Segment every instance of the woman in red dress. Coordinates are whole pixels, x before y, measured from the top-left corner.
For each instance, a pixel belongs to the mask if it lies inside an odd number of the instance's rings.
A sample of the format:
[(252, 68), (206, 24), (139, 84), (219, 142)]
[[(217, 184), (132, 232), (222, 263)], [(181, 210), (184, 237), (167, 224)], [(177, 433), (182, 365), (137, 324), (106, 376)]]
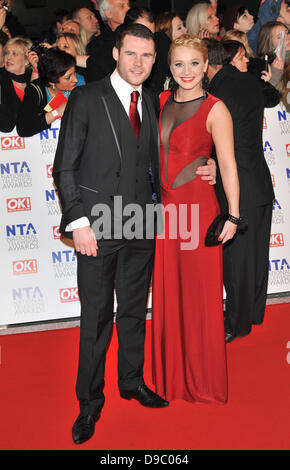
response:
[[(180, 399), (189, 401), (224, 404), (227, 400), (227, 377), (222, 300), (222, 244), (235, 235), (239, 216), (239, 185), (234, 153), (232, 118), (224, 103), (203, 90), (202, 81), (207, 68), (207, 49), (202, 40), (192, 35), (185, 35), (172, 42), (169, 57), (170, 68), (176, 84), (175, 91), (164, 91), (160, 96), (161, 176), (161, 197), (164, 210), (164, 232), (156, 239), (156, 251), (153, 278), (153, 309), (152, 316), (153, 338), (153, 380), (158, 394), (165, 396), (167, 400)], [(235, 223), (227, 220), (220, 236), (221, 246), (207, 247), (204, 242), (207, 229), (213, 220), (220, 212), (214, 188), (196, 174), (197, 167), (203, 165), (210, 156), (213, 145), (215, 145), (220, 169), (232, 219)]]

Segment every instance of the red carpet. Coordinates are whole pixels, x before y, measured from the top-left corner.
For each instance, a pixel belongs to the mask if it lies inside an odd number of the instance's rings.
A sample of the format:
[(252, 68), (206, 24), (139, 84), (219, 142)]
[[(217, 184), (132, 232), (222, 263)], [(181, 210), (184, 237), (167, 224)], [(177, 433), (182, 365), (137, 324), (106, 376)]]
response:
[[(229, 403), (224, 406), (191, 404), (181, 401), (172, 402), (169, 408), (160, 410), (145, 409), (135, 401), (126, 401), (119, 397), (117, 386), (117, 366), (116, 362), (117, 342), (115, 330), (107, 357), (106, 380), (106, 400), (101, 419), (97, 424), (95, 434), (90, 441), (80, 446), (74, 446), (71, 437), (71, 427), (78, 413), (78, 407), (74, 392), (76, 373), (79, 329), (75, 328), (45, 332), (0, 336), (1, 355), (0, 380), (0, 450), (38, 450), (100, 449), (104, 450), (163, 449), (201, 450), (214, 449), (270, 449), (290, 449), (290, 304), (268, 306), (263, 325), (254, 327), (250, 335), (227, 345), (229, 382)], [(151, 387), (150, 358), (150, 321), (147, 322), (145, 378)]]

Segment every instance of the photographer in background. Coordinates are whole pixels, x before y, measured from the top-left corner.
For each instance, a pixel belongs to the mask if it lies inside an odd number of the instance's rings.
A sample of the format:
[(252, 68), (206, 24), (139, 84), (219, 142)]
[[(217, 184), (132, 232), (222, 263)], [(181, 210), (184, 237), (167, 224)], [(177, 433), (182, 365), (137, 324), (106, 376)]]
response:
[(9, 38), (14, 37), (27, 37), (27, 34), (23, 25), (19, 22), (17, 17), (12, 13), (13, 4), (12, 0), (0, 0), (0, 22), (4, 15), (3, 10), (5, 11), (5, 23), (3, 27), (0, 25), (2, 30), (7, 34)]

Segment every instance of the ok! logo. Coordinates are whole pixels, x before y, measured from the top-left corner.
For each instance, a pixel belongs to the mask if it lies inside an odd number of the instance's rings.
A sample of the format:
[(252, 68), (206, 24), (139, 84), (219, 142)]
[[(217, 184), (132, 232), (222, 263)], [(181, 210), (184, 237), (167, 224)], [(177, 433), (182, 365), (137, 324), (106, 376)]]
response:
[(46, 172), (47, 178), (52, 178), (52, 176), (53, 164), (47, 164), (46, 167)]
[(271, 234), (270, 239), (270, 246), (271, 248), (276, 247), (283, 247), (284, 245), (284, 238), (283, 233), (278, 233), (274, 234)]
[(31, 198), (29, 197), (19, 197), (15, 198), (10, 198), (6, 200), (7, 206), (7, 212), (11, 212), (30, 211), (31, 209)]
[(25, 141), (23, 137), (15, 136), (4, 136), (6, 137), (1, 137), (1, 150), (18, 150), (25, 149)]
[(78, 287), (67, 287), (67, 288), (63, 288), (59, 290), (60, 300), (61, 303), (65, 303), (70, 302), (79, 301)]
[(35, 259), (29, 259), (27, 260), (23, 260), (13, 261), (12, 265), (13, 269), (13, 274), (16, 275), (30, 274), (34, 274), (38, 272), (37, 265), (37, 260)]

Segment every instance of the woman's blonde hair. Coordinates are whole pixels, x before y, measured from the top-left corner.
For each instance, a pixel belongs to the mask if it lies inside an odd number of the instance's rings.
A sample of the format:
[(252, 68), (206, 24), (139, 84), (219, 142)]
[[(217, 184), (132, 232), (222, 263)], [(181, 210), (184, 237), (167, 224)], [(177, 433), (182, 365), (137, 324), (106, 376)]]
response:
[(8, 48), (9, 46), (14, 45), (15, 45), (21, 49), (24, 55), (30, 49), (33, 43), (32, 42), (29, 38), (15, 37), (10, 39), (5, 43), (4, 50)]
[(204, 41), (197, 36), (192, 34), (185, 34), (172, 41), (169, 49), (168, 56), (168, 61), (170, 66), (171, 60), (171, 55), (173, 50), (177, 47), (182, 46), (190, 48), (199, 51), (202, 55), (205, 62), (208, 58), (208, 50), (206, 45)]
[(65, 32), (60, 34), (59, 33), (56, 43), (57, 44), (60, 38), (70, 39), (72, 42), (75, 48), (78, 55), (85, 55), (86, 51), (85, 52), (85, 47), (79, 35), (73, 33)]
[(189, 10), (189, 11), (186, 18), (186, 27), (188, 31), (189, 34), (192, 34), (197, 35), (206, 22), (208, 9), (211, 5), (207, 3), (199, 3), (195, 5)]
[(248, 57), (250, 57), (254, 58), (255, 56), (249, 43), (247, 35), (243, 32), (238, 30), (232, 29), (230, 30), (229, 30), (223, 35), (222, 40), (224, 41), (231, 40), (235, 40), (241, 42), (244, 46)]
[[(68, 19), (70, 20), (66, 20), (62, 25), (62, 30), (67, 24), (72, 23), (73, 23), (77, 25), (79, 29), (79, 33), (78, 36), (79, 36), (84, 48), (86, 48), (88, 41), (85, 29), (84, 28), (78, 21), (73, 19)], [(75, 34), (77, 33), (73, 33), (71, 34)]]
[[(5, 52), (9, 47), (10, 46), (17, 46), (22, 52), (25, 57), (27, 52), (31, 47), (33, 43), (31, 39), (27, 38), (18, 37), (14, 37), (14, 38), (9, 39), (6, 43), (3, 48), (3, 54), (5, 54)], [(25, 68), (28, 68), (32, 65), (28, 61), (28, 63)]]

